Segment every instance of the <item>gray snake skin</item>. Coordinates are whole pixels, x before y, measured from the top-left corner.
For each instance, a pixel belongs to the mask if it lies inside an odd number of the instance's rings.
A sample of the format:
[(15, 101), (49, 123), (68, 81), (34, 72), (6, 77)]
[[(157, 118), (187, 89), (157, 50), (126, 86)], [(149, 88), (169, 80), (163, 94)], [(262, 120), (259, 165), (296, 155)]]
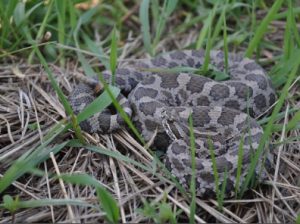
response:
[[(225, 81), (216, 81), (203, 76), (186, 72), (166, 72), (169, 68), (187, 67), (200, 68), (204, 61), (204, 50), (187, 50), (170, 52), (151, 59), (136, 60), (133, 64), (118, 68), (116, 72), (116, 84), (122, 92), (117, 99), (127, 114), (131, 116), (132, 120), (146, 141), (149, 141), (156, 132), (153, 148), (166, 149), (165, 165), (184, 187), (188, 190), (192, 171), (191, 167), (190, 134), (188, 119), (191, 114), (195, 136), (196, 152), (196, 194), (201, 197), (214, 197), (216, 192), (215, 180), (213, 172), (210, 150), (213, 147), (220, 186), (226, 177), (226, 184), (225, 197), (233, 196), (236, 180), (239, 146), (242, 139), (243, 147), (242, 167), (240, 181), (242, 182), (246, 176), (252, 155), (258, 147), (263, 131), (254, 118), (265, 112), (276, 101), (276, 96), (270, 80), (260, 66), (252, 60), (233, 54), (229, 54), (228, 68), (230, 79)], [(109, 133), (126, 126), (120, 114), (113, 114), (112, 110), (108, 108), (103, 111), (94, 115), (80, 124), (83, 130), (92, 133)], [(70, 95), (69, 100), (76, 115), (95, 99), (94, 86), (83, 83), (79, 83)], [(216, 70), (224, 71), (224, 54), (220, 51), (210, 51), (210, 63)], [(102, 74), (107, 82), (111, 79), (110, 73), (106, 71)], [(164, 73), (154, 69), (164, 69)], [(257, 167), (261, 166), (261, 158)]]

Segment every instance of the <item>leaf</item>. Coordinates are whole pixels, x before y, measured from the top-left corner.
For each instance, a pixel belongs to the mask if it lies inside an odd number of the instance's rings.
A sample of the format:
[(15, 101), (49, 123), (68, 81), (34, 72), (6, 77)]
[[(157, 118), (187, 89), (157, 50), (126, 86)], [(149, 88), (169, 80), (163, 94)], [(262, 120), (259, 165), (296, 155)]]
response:
[(161, 203), (159, 206), (159, 219), (161, 223), (165, 223), (169, 221), (171, 221), (171, 223), (175, 223), (175, 217), (174, 217), (172, 209), (170, 205), (166, 203)]
[(16, 211), (15, 203), (14, 202), (13, 198), (9, 195), (4, 195), (3, 198), (3, 207), (4, 207), (12, 213), (15, 211)]
[(119, 209), (117, 203), (113, 197), (105, 190), (102, 188), (98, 187), (97, 190), (97, 195), (101, 203), (101, 206), (106, 213), (106, 216), (109, 222), (114, 223), (118, 223), (119, 217)]
[[(112, 101), (107, 91), (105, 91), (91, 103), (86, 107), (84, 109), (77, 117), (79, 122), (85, 120), (95, 114), (100, 112), (112, 103)], [(114, 97), (116, 98), (120, 92), (120, 89), (116, 87), (110, 86), (109, 87)]]

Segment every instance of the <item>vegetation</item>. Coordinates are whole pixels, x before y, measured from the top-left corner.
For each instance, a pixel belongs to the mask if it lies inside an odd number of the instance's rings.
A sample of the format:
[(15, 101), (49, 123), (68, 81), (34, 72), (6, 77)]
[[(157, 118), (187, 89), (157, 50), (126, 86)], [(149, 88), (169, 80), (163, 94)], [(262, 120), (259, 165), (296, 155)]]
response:
[[(300, 4), (291, 0), (253, 0), (249, 1), (235, 0), (151, 0), (106, 1), (68, 0), (1, 0), (0, 6), (0, 223), (13, 222), (130, 222), (134, 223), (147, 221), (159, 223), (196, 222), (258, 222), (262, 223), (285, 222), (299, 222), (300, 210), (299, 188), (300, 154), (299, 150), (300, 130), (300, 90), (299, 86), (300, 42)], [(104, 85), (105, 90), (93, 103), (76, 117), (66, 97), (82, 77), (101, 76), (101, 71), (108, 69), (114, 74), (118, 65), (139, 58), (154, 56), (164, 52), (179, 49), (197, 49), (204, 48), (206, 53), (205, 62), (200, 72), (208, 73), (210, 67), (209, 54), (210, 49), (223, 49), (226, 55), (230, 52), (243, 52), (246, 57), (252, 57), (266, 69), (278, 93), (278, 99), (270, 114), (257, 118), (264, 129), (264, 135), (251, 165), (245, 183), (235, 185), (238, 197), (229, 199), (224, 198), (225, 184), (219, 191), (216, 199), (204, 200), (196, 197), (195, 184), (192, 180), (190, 192), (186, 192), (164, 166), (159, 157), (159, 152), (152, 152), (123, 110), (115, 99), (120, 90), (111, 83)], [(79, 123), (112, 103), (126, 122), (132, 133), (122, 130), (111, 135), (90, 135), (80, 130)], [(274, 158), (273, 170), (269, 172), (268, 180), (246, 192), (251, 182), (258, 157), (263, 150), (270, 150)], [(192, 122), (190, 118), (191, 145), (192, 155), (195, 150)], [(213, 73), (215, 79), (225, 79), (227, 74)], [(212, 144), (209, 150), (215, 166)], [(214, 166), (215, 181), (218, 186), (218, 176)], [(243, 153), (241, 140), (239, 154)]]

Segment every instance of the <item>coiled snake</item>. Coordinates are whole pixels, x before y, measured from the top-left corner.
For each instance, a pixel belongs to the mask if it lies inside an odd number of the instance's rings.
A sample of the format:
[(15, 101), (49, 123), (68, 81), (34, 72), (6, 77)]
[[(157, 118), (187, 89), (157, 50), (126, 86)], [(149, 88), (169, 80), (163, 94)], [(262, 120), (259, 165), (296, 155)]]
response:
[[(215, 195), (216, 189), (211, 157), (210, 148), (214, 149), (217, 171), (220, 184), (226, 179), (226, 187), (225, 196), (231, 196), (234, 191), (237, 170), (239, 145), (242, 139), (243, 147), (242, 167), (240, 181), (246, 176), (252, 155), (258, 147), (263, 131), (254, 118), (263, 113), (275, 102), (276, 96), (270, 80), (260, 66), (252, 60), (233, 54), (229, 54), (228, 61), (228, 72), (231, 79), (223, 81), (216, 81), (206, 77), (188, 72), (164, 72), (169, 69), (183, 67), (201, 68), (204, 61), (204, 51), (200, 50), (170, 52), (151, 59), (138, 60), (131, 65), (118, 68), (116, 72), (116, 84), (122, 92), (117, 99), (127, 114), (132, 117), (132, 120), (146, 141), (151, 139), (156, 132), (153, 147), (163, 149), (167, 149), (165, 162), (166, 166), (185, 188), (189, 187), (191, 176), (191, 159), (188, 118), (192, 116), (196, 148), (196, 192), (198, 196), (209, 197)], [(83, 130), (89, 132), (110, 133), (126, 125), (119, 114), (113, 114), (109, 108), (99, 113), (95, 114), (80, 124)], [(76, 115), (95, 99), (93, 86), (81, 82), (68, 97)], [(220, 51), (210, 51), (210, 63), (216, 70), (224, 71), (224, 54)], [(107, 82), (111, 79), (110, 73), (106, 70), (103, 75)], [(165, 69), (163, 73), (158, 70)]]

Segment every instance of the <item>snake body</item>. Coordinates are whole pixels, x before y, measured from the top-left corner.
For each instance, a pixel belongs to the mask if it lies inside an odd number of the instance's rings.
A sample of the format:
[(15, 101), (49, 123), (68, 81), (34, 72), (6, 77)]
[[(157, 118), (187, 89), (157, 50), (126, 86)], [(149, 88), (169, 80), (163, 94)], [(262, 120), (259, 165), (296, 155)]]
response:
[[(192, 174), (189, 119), (191, 115), (196, 149), (195, 156), (196, 194), (201, 197), (214, 197), (218, 188), (226, 179), (225, 197), (234, 195), (237, 178), (239, 155), (239, 149), (242, 145), (242, 160), (240, 183), (244, 180), (252, 157), (258, 146), (264, 131), (254, 118), (264, 113), (276, 101), (276, 96), (270, 80), (262, 68), (252, 60), (233, 54), (228, 54), (228, 72), (231, 79), (223, 81), (216, 81), (210, 78), (188, 72), (174, 72), (179, 67), (186, 67), (200, 69), (204, 62), (205, 55), (203, 50), (190, 50), (170, 52), (154, 58), (138, 60), (132, 64), (117, 69), (115, 77), (116, 84), (122, 92), (117, 99), (124, 110), (128, 114), (146, 141), (155, 137), (153, 144), (155, 148), (166, 149), (165, 162), (166, 166), (185, 188), (189, 188)], [(113, 114), (109, 108), (99, 113), (95, 114), (80, 124), (83, 130), (89, 132), (110, 133), (125, 126), (124, 122), (119, 114)], [(76, 114), (80, 112), (96, 98), (92, 85), (82, 83), (75, 87), (69, 98), (71, 104)], [(217, 71), (224, 71), (224, 54), (220, 51), (210, 51), (210, 63)], [(215, 184), (215, 178), (211, 152), (213, 152), (219, 184)], [(102, 73), (107, 82), (111, 79), (111, 74), (107, 71)], [(257, 167), (261, 166), (261, 156)], [(165, 69), (163, 73), (155, 70)], [(165, 72), (169, 68), (171, 72)]]

